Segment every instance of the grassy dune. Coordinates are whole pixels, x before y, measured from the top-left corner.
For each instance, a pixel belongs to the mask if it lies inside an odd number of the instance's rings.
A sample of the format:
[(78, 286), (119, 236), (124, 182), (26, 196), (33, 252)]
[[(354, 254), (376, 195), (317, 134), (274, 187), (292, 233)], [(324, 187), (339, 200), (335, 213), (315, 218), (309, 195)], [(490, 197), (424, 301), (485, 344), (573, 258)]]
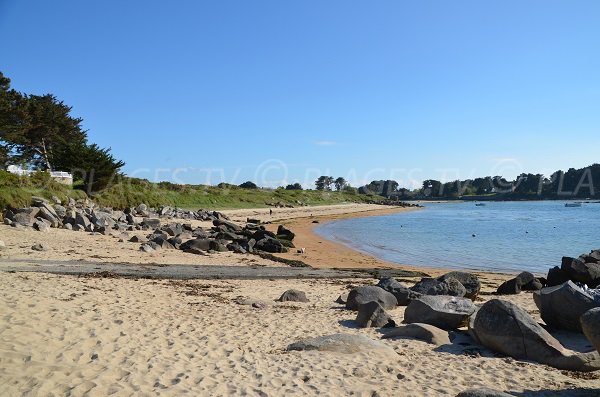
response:
[[(257, 208), (277, 204), (298, 206), (303, 205), (320, 205), (346, 203), (358, 203), (383, 199), (378, 196), (364, 195), (348, 192), (327, 192), (310, 190), (256, 189), (243, 189), (236, 186), (221, 187), (197, 185), (178, 185), (166, 182), (154, 183), (145, 180), (122, 177), (119, 181), (103, 191), (91, 194), (91, 198), (100, 205), (121, 208), (136, 206), (141, 203), (154, 207), (165, 205), (175, 206), (186, 209), (208, 208), (213, 209)], [(29, 206), (32, 196), (41, 196), (49, 199), (54, 195), (64, 201), (68, 196), (77, 199), (88, 197), (84, 191), (54, 182), (44, 173), (38, 173), (30, 177), (19, 177), (0, 170), (0, 208)]]

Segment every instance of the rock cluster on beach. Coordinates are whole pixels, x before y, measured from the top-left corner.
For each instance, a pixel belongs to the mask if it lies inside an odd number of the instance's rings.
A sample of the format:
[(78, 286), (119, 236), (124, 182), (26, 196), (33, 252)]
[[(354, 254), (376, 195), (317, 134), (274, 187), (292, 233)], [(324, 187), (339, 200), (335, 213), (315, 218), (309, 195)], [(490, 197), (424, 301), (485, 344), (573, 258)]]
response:
[[(482, 284), (476, 275), (466, 272), (451, 272), (436, 278), (426, 277), (410, 287), (390, 277), (381, 278), (377, 285), (354, 286), (347, 295), (341, 295), (336, 302), (344, 305), (346, 309), (357, 312), (354, 324), (360, 328), (379, 327), (383, 334), (382, 339), (411, 338), (418, 339), (438, 346), (451, 344), (456, 335), (461, 335), (494, 352), (512, 357), (516, 359), (533, 361), (564, 370), (585, 372), (600, 370), (600, 355), (596, 351), (584, 353), (577, 352), (567, 349), (530, 315), (527, 311), (511, 302), (499, 299), (492, 299), (483, 304), (475, 304)], [(538, 278), (529, 273), (522, 273), (503, 285), (507, 291), (533, 290), (536, 303), (544, 320), (548, 326), (584, 333), (596, 348), (600, 349), (600, 306), (591, 299), (585, 297), (585, 292), (569, 281), (557, 287), (543, 288)], [(356, 341), (352, 338), (337, 334), (308, 339), (289, 345), (287, 350), (326, 350), (350, 352), (361, 351), (357, 346), (347, 347)], [(402, 320), (403, 324), (398, 324), (392, 312), (396, 306), (407, 306)], [(472, 395), (490, 395), (483, 391), (471, 391)], [(369, 344), (362, 339), (357, 339), (361, 347)]]
[[(41, 232), (48, 232), (52, 228), (57, 228), (116, 236), (128, 241), (141, 244), (140, 251), (151, 252), (162, 249), (179, 249), (189, 253), (202, 254), (209, 252), (231, 251), (237, 253), (252, 253), (256, 252), (283, 253), (294, 247), (292, 242), (295, 236), (293, 232), (281, 225), (274, 234), (255, 221), (242, 226), (230, 221), (228, 217), (219, 212), (201, 209), (197, 211), (187, 211), (165, 206), (153, 211), (143, 204), (133, 208), (128, 208), (122, 211), (98, 207), (89, 202), (71, 200), (64, 207), (60, 202), (51, 203), (45, 199), (33, 197), (31, 207), (7, 210), (4, 214), (4, 223), (14, 227), (30, 227)], [(175, 219), (206, 221), (212, 221), (212, 228), (193, 227), (190, 223), (175, 222)]]

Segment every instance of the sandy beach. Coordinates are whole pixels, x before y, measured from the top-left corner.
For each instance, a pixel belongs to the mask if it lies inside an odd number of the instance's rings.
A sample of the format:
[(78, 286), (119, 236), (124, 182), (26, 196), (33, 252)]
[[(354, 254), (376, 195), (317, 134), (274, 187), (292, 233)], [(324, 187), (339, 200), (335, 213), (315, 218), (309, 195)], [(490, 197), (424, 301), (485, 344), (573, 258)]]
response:
[[(593, 373), (573, 373), (501, 356), (473, 343), (463, 332), (457, 332), (452, 344), (438, 347), (412, 339), (386, 339), (381, 342), (395, 350), (393, 356), (370, 353), (287, 352), (286, 347), (297, 340), (340, 332), (363, 335), (378, 341), (382, 334), (376, 329), (358, 329), (354, 323), (356, 314), (333, 302), (338, 296), (355, 286), (377, 283), (373, 278), (325, 280), (204, 280), (185, 281), (62, 276), (39, 273), (0, 272), (0, 317), (0, 388), (5, 396), (125, 396), (166, 395), (218, 396), (231, 395), (264, 396), (297, 395), (354, 396), (453, 396), (467, 388), (485, 386), (523, 396), (598, 396), (600, 375)], [(120, 242), (118, 236), (106, 236), (52, 229), (48, 234), (1, 225), (0, 236), (8, 248), (0, 253), (2, 259), (88, 260), (130, 263), (223, 264), (245, 266), (283, 266), (253, 255), (218, 253), (198, 256), (174, 250), (164, 250), (149, 254), (138, 252), (139, 244)], [(377, 215), (405, 210), (378, 206), (349, 205), (276, 210), (272, 217), (267, 209), (226, 211), (233, 220), (242, 221), (249, 217), (271, 220), (270, 228), (282, 223), (296, 232), (295, 245), (306, 248), (306, 255), (290, 253), (285, 257), (302, 260), (314, 267), (388, 267), (393, 265), (320, 238), (311, 232), (315, 221), (324, 222), (345, 217)], [(494, 297), (491, 292), (510, 275), (478, 273), (482, 280), (483, 288), (477, 304)], [(580, 351), (592, 350), (582, 334), (565, 333), (555, 335), (569, 348)], [(518, 304), (539, 320), (539, 313), (529, 292), (503, 298)], [(292, 288), (307, 292), (309, 303), (275, 302), (281, 293)], [(398, 323), (402, 321), (405, 307), (397, 307), (389, 312)], [(31, 251), (30, 245), (42, 242), (50, 247), (46, 252)], [(426, 269), (433, 274), (442, 274), (444, 269)], [(404, 279), (409, 285), (419, 279)]]

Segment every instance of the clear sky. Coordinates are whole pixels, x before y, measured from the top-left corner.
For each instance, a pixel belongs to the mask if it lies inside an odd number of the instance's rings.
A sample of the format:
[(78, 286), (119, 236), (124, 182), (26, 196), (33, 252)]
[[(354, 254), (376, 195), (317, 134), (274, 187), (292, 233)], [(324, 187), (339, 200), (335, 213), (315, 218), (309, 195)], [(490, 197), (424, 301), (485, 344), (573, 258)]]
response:
[(116, 157), (126, 161), (125, 173), (154, 180), (206, 183), (255, 181), (264, 186), (299, 181), (306, 187), (320, 175), (344, 176), (356, 185), (369, 180), (393, 178), (405, 186), (429, 178), (445, 180), (490, 175), (513, 177), (522, 171), (548, 173), (557, 169), (578, 168), (600, 161), (600, 0), (390, 1), (282, 1), (164, 1), (0, 0), (0, 70), (12, 79), (15, 89), (34, 94), (52, 93), (73, 107), (74, 114), (83, 118), (91, 141), (111, 148)]

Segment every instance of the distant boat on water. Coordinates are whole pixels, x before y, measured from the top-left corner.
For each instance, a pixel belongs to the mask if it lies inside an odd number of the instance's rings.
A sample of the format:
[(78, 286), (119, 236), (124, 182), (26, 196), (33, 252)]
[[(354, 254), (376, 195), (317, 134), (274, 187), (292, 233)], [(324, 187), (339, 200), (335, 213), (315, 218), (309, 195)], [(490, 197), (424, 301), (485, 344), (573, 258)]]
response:
[(581, 207), (582, 205), (582, 203), (580, 202), (576, 202), (574, 203), (565, 203), (565, 207)]
[(483, 203), (476, 203), (475, 206), (484, 206), (487, 204)]

